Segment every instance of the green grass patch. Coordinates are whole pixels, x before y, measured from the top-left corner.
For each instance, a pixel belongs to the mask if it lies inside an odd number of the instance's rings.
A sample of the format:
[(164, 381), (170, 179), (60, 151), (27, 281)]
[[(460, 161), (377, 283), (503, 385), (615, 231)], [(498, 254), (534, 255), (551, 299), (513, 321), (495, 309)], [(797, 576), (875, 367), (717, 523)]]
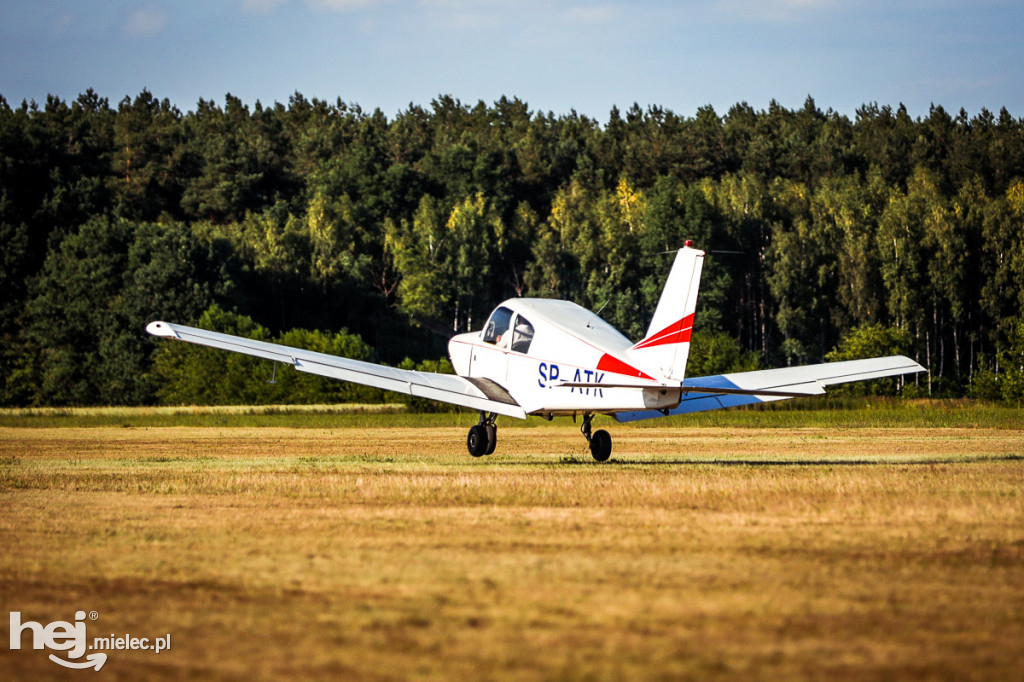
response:
[(996, 428), (1017, 429), (1024, 428), (1024, 415), (1020, 409), (972, 399), (919, 399), (915, 400), (875, 397), (832, 397), (824, 396), (664, 418), (636, 423), (642, 429), (656, 426), (677, 427), (692, 426), (742, 428), (804, 428), (833, 426), (839, 428), (889, 428), (912, 427), (952, 428)]
[[(33, 428), (72, 427), (289, 427), (296, 428), (469, 427), (477, 421), (477, 414), (470, 411), (442, 413), (410, 413), (404, 405), (341, 405), (302, 405), (201, 407), (8, 408), (0, 411), (0, 427)], [(633, 428), (694, 427), (766, 428), (834, 427), (841, 428), (879, 427), (1024, 428), (1024, 416), (1020, 409), (969, 399), (950, 400), (829, 397), (816, 397), (635, 422)], [(536, 427), (548, 424), (547, 420), (532, 417), (524, 421), (500, 418), (501, 427)], [(565, 424), (568, 419), (560, 418), (554, 424)]]

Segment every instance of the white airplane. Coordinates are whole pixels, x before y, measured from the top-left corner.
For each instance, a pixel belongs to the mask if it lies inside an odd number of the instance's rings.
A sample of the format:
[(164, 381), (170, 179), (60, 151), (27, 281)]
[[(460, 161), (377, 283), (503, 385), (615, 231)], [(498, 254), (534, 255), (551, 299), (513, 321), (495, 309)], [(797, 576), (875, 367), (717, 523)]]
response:
[(610, 434), (603, 429), (592, 432), (591, 423), (595, 414), (607, 414), (622, 422), (821, 394), (830, 385), (924, 371), (923, 367), (904, 355), (691, 378), (685, 375), (704, 253), (688, 242), (677, 254), (645, 337), (635, 344), (593, 312), (568, 301), (531, 298), (508, 299), (494, 310), (482, 331), (455, 335), (447, 346), (456, 375), (406, 370), (159, 321), (149, 323), (148, 333), (294, 365), (298, 370), (479, 410), (480, 422), (469, 430), (466, 447), (474, 458), (492, 453), (496, 445), (496, 420), (499, 415), (524, 419), (529, 415), (582, 417), (582, 430), (595, 461), (607, 461), (613, 448)]

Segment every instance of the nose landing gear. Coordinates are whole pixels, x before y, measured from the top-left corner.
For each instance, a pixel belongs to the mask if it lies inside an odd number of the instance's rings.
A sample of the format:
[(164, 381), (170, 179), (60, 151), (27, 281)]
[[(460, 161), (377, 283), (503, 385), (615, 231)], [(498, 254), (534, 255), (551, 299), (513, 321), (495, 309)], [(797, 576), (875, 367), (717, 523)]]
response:
[(590, 413), (585, 413), (582, 421), (581, 432), (588, 441), (590, 450), (593, 457), (596, 461), (601, 462), (607, 461), (610, 456), (612, 448), (612, 442), (610, 434), (605, 430), (601, 429), (595, 432), (591, 433), (591, 423), (594, 415)]

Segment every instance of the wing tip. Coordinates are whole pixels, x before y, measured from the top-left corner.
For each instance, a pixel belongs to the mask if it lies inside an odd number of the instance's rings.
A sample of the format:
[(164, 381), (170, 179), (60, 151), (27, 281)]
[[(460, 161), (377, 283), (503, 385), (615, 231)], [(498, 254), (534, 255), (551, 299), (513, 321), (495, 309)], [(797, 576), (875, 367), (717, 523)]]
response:
[(174, 338), (178, 336), (170, 324), (162, 321), (152, 321), (146, 327), (147, 333), (156, 336)]

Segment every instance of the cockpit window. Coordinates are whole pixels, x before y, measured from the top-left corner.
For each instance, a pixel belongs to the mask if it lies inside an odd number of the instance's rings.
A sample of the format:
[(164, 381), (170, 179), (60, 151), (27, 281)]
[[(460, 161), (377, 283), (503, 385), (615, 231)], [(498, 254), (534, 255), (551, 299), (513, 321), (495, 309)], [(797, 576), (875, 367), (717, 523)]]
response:
[(485, 327), (483, 339), (485, 342), (507, 347), (509, 341), (507, 336), (513, 312), (505, 307), (498, 307), (492, 314)]
[(527, 353), (534, 336), (534, 328), (532, 324), (521, 315), (516, 318), (512, 339), (511, 350), (521, 353)]

